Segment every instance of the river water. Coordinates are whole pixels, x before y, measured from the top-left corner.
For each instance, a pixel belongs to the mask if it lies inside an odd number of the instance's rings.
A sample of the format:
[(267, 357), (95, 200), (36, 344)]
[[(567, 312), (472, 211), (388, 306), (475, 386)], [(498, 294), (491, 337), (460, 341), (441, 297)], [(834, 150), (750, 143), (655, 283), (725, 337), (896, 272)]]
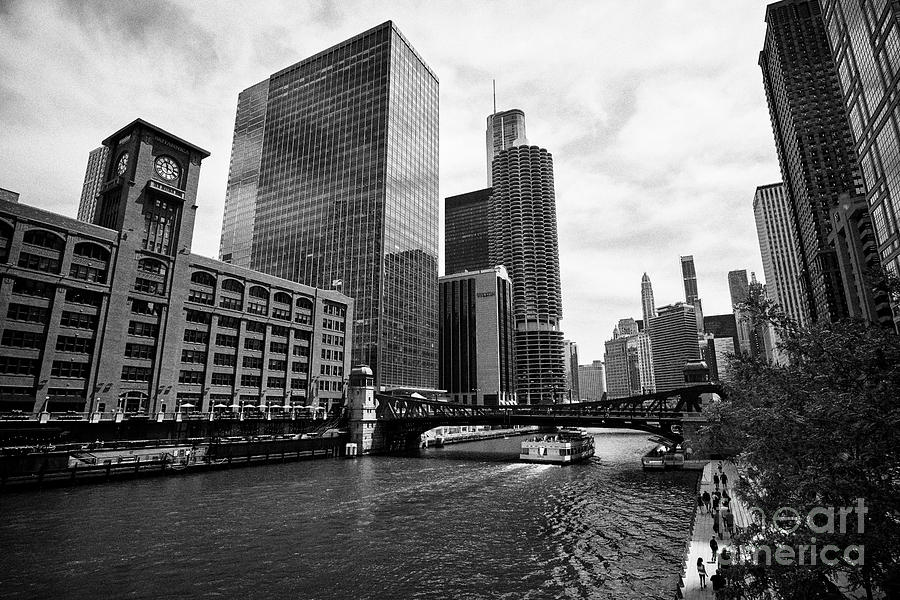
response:
[(0, 497), (0, 598), (316, 598), (540, 599), (559, 598), (669, 599), (673, 597), (692, 514), (697, 473), (644, 473), (638, 460), (650, 445), (645, 434), (596, 432), (597, 455), (590, 462), (564, 467), (518, 463), (519, 438), (498, 439), (425, 450), (414, 456), (318, 460), (77, 487), (6, 493)]

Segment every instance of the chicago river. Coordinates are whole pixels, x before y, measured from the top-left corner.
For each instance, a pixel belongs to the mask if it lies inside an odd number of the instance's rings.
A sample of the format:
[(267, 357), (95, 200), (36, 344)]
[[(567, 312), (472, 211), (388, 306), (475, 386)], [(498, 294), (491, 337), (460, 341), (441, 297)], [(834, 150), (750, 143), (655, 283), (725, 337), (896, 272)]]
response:
[(0, 497), (0, 585), (6, 598), (183, 598), (565, 598), (668, 599), (677, 584), (685, 538), (689, 531), (698, 474), (694, 472), (642, 472), (639, 458), (650, 446), (646, 434), (596, 432), (597, 455), (589, 462), (565, 467), (519, 463), (516, 458), (522, 438), (498, 439), (423, 450), (418, 455), (300, 462), (70, 488), (7, 493)]

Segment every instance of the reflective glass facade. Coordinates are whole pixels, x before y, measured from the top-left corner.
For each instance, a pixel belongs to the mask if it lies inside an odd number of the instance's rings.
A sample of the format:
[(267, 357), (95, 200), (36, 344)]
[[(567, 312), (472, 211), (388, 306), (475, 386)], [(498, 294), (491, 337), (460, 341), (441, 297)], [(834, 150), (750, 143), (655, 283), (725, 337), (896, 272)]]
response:
[[(249, 267), (311, 286), (338, 289), (356, 300), (352, 363), (369, 365), (373, 369), (377, 386), (436, 387), (437, 379), (438, 131), (438, 79), (390, 21), (272, 75), (268, 80), (261, 140), (239, 149), (237, 131), (235, 150), (252, 167), (254, 148), (260, 147), (259, 172), (256, 185)], [(248, 101), (245, 110), (255, 114), (261, 110), (261, 101)], [(248, 138), (257, 132), (248, 116)], [(242, 123), (240, 103), (237, 124)]]
[[(860, 160), (868, 205), (875, 231), (880, 260), (886, 271), (896, 277), (900, 274), (900, 148), (900, 72), (900, 4), (886, 0), (866, 0), (858, 2), (841, 2), (823, 0), (824, 15), (858, 155)], [(893, 306), (895, 326), (900, 326), (900, 307)]]
[(488, 216), (491, 188), (485, 189), (445, 198), (445, 274), (449, 275), (466, 271), (475, 271), (491, 268), (488, 245)]

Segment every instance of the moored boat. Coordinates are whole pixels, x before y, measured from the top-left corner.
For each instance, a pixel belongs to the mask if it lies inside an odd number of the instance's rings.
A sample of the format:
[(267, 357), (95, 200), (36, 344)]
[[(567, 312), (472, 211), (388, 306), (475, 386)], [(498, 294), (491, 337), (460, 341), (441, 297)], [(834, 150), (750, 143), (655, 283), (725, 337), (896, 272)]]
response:
[(563, 429), (556, 433), (534, 436), (521, 443), (520, 460), (530, 462), (553, 464), (569, 464), (587, 459), (593, 456), (595, 452), (593, 436), (579, 429)]

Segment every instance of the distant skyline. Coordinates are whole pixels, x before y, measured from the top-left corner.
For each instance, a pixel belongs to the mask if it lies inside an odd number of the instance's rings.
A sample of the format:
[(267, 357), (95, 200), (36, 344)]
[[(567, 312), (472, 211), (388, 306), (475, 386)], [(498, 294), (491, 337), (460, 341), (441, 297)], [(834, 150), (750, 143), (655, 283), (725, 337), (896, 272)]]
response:
[(492, 80), (497, 79), (497, 110), (522, 109), (528, 122), (528, 142), (547, 148), (554, 160), (563, 301), (562, 331), (577, 344), (582, 365), (603, 358), (603, 344), (620, 318), (641, 318), (641, 276), (648, 272), (658, 306), (684, 300), (679, 256), (693, 255), (705, 315), (731, 312), (727, 272), (742, 269), (764, 278), (752, 205), (755, 187), (781, 181), (758, 61), (763, 42), (765, 1), (530, 2), (449, 2), (55, 2), (0, 1), (0, 187), (21, 193), (21, 202), (75, 218), (89, 152), (105, 137), (138, 116), (210, 151), (200, 182), (194, 252), (217, 257), (238, 93), (279, 70), (387, 20), (393, 20), (440, 79), (440, 198), (485, 187), (484, 126), (493, 106)]

